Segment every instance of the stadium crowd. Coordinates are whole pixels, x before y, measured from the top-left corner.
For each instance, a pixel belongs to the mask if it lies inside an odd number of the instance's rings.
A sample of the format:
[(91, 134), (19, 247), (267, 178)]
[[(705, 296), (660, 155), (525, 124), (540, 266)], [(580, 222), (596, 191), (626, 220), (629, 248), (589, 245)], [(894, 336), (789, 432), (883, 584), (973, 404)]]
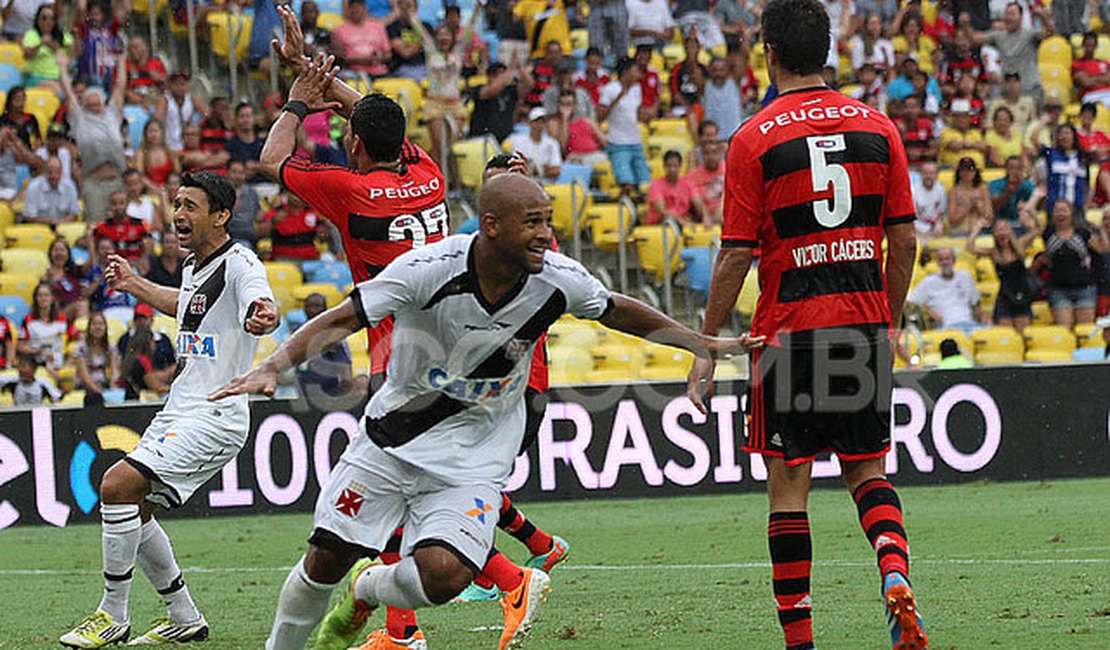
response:
[[(179, 284), (184, 254), (173, 231), (173, 201), (182, 173), (206, 168), (227, 176), (238, 191), (230, 235), (266, 258), (289, 329), (339, 296), (351, 279), (334, 227), (259, 173), (259, 157), (269, 125), (280, 113), (281, 93), (272, 91), (256, 101), (198, 92), (185, 57), (162, 56), (173, 48), (146, 40), (145, 16), (132, 12), (131, 0), (13, 0), (3, 8), (0, 49), (0, 219), (5, 241), (0, 287), (0, 368), (8, 369), (0, 397), (23, 404), (57, 400), (67, 391), (87, 401), (165, 393), (175, 370), (173, 319), (112, 290), (102, 279), (107, 256), (117, 252), (158, 284)], [(1110, 7), (1095, 0), (1055, 0), (1047, 10), (1039, 0), (941, 1), (828, 0), (833, 42), (825, 81), (895, 120), (910, 158), (922, 256), (909, 301), (925, 326), (971, 333), (989, 324), (1012, 325), (1019, 333), (1033, 321), (1087, 327), (1110, 309)], [(429, 151), (460, 190), (466, 176), (451, 147), (467, 139), (488, 137), (528, 157), (534, 177), (553, 186), (584, 177), (599, 200), (629, 196), (645, 226), (665, 222), (710, 232), (720, 224), (728, 136), (777, 95), (767, 76), (759, 34), (759, 0), (593, 0), (506, 0), (427, 7), (410, 0), (306, 0), (295, 3), (309, 50), (335, 53), (350, 78), (384, 90), (417, 87), (407, 98), (411, 137)], [(323, 111), (307, 118), (297, 143), (301, 156), (345, 166), (340, 118)], [(271, 28), (272, 1), (194, 1), (198, 38), (209, 39), (207, 16), (237, 7), (254, 15), (254, 30)], [(180, 31), (186, 2), (171, 0), (166, 20)], [(244, 69), (265, 72), (269, 59), (252, 50)], [(339, 360), (365, 354), (352, 346)]]

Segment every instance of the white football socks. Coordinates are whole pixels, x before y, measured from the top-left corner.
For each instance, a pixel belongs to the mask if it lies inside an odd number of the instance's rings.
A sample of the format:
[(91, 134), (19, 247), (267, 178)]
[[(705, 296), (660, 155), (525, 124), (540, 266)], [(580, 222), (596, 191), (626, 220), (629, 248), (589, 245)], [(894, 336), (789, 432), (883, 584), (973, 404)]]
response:
[(303, 565), (304, 556), (291, 571), (284, 584), (279, 599), (273, 627), (265, 646), (266, 650), (303, 650), (310, 634), (326, 613), (331, 593), (338, 584), (325, 584), (314, 581), (308, 577)]
[(137, 562), (155, 589), (163, 598), (170, 618), (173, 622), (183, 624), (196, 622), (202, 617), (191, 597), (173, 553), (172, 545), (168, 536), (155, 519), (151, 519), (142, 525), (140, 544), (138, 548)]
[(382, 604), (396, 608), (412, 610), (433, 605), (425, 593), (415, 559), (411, 556), (406, 556), (398, 563), (387, 566), (375, 565), (363, 572), (356, 581), (354, 591), (356, 598), (371, 606)]
[(102, 503), (100, 508), (102, 520), (102, 552), (105, 583), (104, 593), (99, 608), (111, 615), (116, 623), (125, 623), (129, 620), (128, 609), (129, 594), (132, 582), (133, 572), (141, 536), (140, 506), (136, 504), (108, 504)]

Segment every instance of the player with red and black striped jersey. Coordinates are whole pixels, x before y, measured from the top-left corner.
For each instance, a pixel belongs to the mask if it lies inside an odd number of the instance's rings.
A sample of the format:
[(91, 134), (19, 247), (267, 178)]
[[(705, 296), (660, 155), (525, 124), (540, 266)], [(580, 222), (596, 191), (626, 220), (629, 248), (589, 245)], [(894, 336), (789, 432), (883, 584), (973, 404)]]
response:
[[(767, 336), (768, 347), (753, 353), (746, 452), (762, 454), (767, 464), (770, 513), (768, 532), (776, 603), (788, 650), (814, 649), (809, 588), (812, 546), (806, 509), (813, 461), (819, 453), (836, 452), (858, 507), (861, 524), (878, 557), (895, 649), (924, 649), (928, 644), (908, 578), (909, 553), (898, 496), (884, 474), (884, 459), (890, 447), (890, 402), (893, 381), (890, 336), (892, 316), (900, 317), (916, 255), (915, 216), (905, 151), (897, 127), (884, 115), (825, 86), (820, 73), (828, 51), (829, 16), (820, 0), (771, 0), (761, 17), (769, 71), (781, 95), (745, 123), (732, 138), (727, 159), (722, 250), (715, 267), (703, 332), (714, 335), (727, 320), (758, 248), (760, 296), (752, 322), (752, 334)], [(689, 395), (701, 409), (703, 392), (711, 388), (713, 362), (697, 359), (689, 377)], [(883, 236), (889, 247), (884, 269)]]

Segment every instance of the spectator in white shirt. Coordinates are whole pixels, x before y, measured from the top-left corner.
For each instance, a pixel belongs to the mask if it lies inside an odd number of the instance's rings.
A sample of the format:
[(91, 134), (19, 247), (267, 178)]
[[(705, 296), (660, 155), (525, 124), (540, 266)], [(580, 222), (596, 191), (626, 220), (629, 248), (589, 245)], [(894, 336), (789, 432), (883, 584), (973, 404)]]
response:
[(626, 6), (628, 14), (628, 27), (631, 38), (632, 45), (648, 44), (654, 47), (661, 47), (673, 39), (676, 26), (669, 3), (665, 0), (626, 0)]
[(529, 133), (515, 133), (509, 137), (510, 146), (516, 151), (524, 155), (530, 163), (533, 176), (538, 180), (550, 182), (557, 178), (561, 173), (562, 159), (559, 143), (546, 132), (547, 114), (543, 107), (534, 107), (529, 114)]
[(163, 207), (160, 202), (156, 203), (149, 195), (144, 194), (144, 186), (142, 174), (137, 169), (130, 168), (124, 172), (123, 179), (124, 190), (127, 195), (128, 204), (126, 212), (129, 217), (143, 221), (151, 232), (159, 233), (163, 231), (166, 220)]
[(967, 272), (955, 269), (955, 252), (950, 248), (942, 248), (936, 252), (937, 263), (940, 267), (940, 272), (931, 274), (922, 280), (910, 293), (905, 302), (923, 308), (939, 329), (957, 329), (969, 332), (979, 327), (979, 304), (980, 295), (973, 279)]
[(598, 111), (599, 120), (608, 123), (608, 139), (607, 150), (615, 179), (622, 189), (622, 194), (627, 195), (640, 186), (650, 182), (651, 175), (644, 152), (639, 122), (639, 115), (642, 99), (642, 90), (639, 82), (641, 73), (640, 69), (631, 58), (626, 56), (619, 60), (616, 67), (616, 79), (605, 85), (600, 92)]
[(45, 173), (32, 179), (28, 186), (23, 214), (24, 221), (52, 225), (65, 222), (77, 222), (80, 212), (77, 188), (73, 181), (62, 177), (62, 163), (57, 157), (50, 157), (45, 166)]
[(938, 236), (943, 235), (947, 209), (947, 193), (942, 184), (938, 182), (938, 168), (936, 162), (926, 162), (921, 167), (920, 179), (914, 182), (912, 186), (912, 192), (917, 214), (916, 228), (919, 234), (925, 237)]

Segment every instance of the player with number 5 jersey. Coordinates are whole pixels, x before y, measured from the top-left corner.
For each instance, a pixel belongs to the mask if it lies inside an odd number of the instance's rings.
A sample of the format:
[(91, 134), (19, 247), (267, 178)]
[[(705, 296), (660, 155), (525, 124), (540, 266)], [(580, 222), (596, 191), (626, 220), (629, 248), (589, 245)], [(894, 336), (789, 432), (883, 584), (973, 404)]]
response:
[[(767, 336), (768, 346), (752, 354), (746, 452), (761, 454), (767, 466), (770, 509), (768, 532), (777, 613), (788, 650), (814, 650), (810, 585), (812, 546), (807, 507), (813, 462), (820, 453), (836, 452), (846, 484), (856, 501), (860, 523), (878, 559), (894, 650), (921, 650), (929, 645), (909, 580), (909, 548), (898, 495), (884, 475), (884, 461), (890, 447), (892, 377), (891, 323), (901, 315), (916, 255), (915, 215), (905, 151), (898, 130), (885, 115), (826, 86), (821, 75), (829, 47), (830, 18), (822, 0), (771, 0), (765, 7), (761, 20), (769, 73), (781, 94), (742, 126), (732, 138), (726, 162), (722, 249), (715, 266), (702, 333), (714, 336), (728, 318), (758, 249), (760, 293), (753, 320), (752, 334)], [(704, 396), (712, 387), (713, 362), (698, 359), (688, 379), (688, 395), (704, 413)]]

